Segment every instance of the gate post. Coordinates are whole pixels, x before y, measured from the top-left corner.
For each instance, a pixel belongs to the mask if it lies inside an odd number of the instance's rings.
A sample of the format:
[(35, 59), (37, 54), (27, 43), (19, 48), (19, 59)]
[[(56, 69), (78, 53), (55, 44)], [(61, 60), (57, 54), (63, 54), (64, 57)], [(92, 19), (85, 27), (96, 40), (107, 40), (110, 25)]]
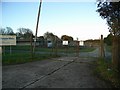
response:
[(103, 35), (101, 35), (100, 44), (100, 57), (104, 58), (105, 57), (104, 44)]
[(77, 55), (75, 56), (79, 57), (79, 41), (77, 37), (76, 46), (76, 53)]

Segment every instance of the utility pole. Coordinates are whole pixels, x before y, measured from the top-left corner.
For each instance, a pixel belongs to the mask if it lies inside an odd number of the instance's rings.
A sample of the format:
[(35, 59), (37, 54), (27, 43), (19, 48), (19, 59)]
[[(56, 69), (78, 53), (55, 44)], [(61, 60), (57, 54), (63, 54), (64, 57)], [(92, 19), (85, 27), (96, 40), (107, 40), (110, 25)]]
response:
[(39, 7), (37, 20), (36, 29), (35, 37), (34, 42), (33, 53), (35, 53), (35, 50), (37, 38), (38, 27), (39, 23), (40, 14), (42, 2), (42, 0), (40, 0), (40, 4)]

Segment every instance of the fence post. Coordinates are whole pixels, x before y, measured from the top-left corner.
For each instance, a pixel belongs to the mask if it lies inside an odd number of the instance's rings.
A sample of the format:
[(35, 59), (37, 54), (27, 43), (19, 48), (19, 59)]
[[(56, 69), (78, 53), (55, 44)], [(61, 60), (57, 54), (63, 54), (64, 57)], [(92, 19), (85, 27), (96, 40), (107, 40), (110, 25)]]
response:
[(31, 56), (31, 59), (33, 59), (33, 39), (32, 34), (31, 32), (30, 43), (31, 47), (30, 45)]
[(103, 35), (101, 35), (100, 46), (100, 57), (104, 58), (105, 57), (104, 44)]
[(77, 39), (77, 57), (79, 57), (79, 41)]
[(57, 50), (57, 37), (55, 35), (55, 56), (59, 55), (56, 53), (58, 53)]
[(10, 44), (10, 56), (12, 53), (12, 48)]

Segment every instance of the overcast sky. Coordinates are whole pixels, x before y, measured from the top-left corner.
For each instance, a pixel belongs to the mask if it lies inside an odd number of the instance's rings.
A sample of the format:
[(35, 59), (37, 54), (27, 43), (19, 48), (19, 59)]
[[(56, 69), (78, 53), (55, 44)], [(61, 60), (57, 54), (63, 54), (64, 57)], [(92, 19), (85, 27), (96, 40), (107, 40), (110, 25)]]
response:
[[(43, 2), (42, 5), (40, 19), (38, 32), (38, 36), (42, 36), (46, 31), (51, 32), (59, 37), (60, 37), (63, 35), (67, 35), (72, 36), (75, 41), (78, 36), (79, 40), (94, 39), (99, 39), (101, 34), (105, 37), (109, 34), (108, 25), (107, 27), (106, 21), (102, 19), (96, 11), (97, 10), (97, 6), (95, 2)], [(16, 32), (18, 28), (22, 27), (31, 29), (34, 33), (35, 35), (35, 30), (36, 26), (38, 9), (39, 5), (39, 2), (2, 2), (2, 26), (3, 28), (8, 27), (10, 27)]]

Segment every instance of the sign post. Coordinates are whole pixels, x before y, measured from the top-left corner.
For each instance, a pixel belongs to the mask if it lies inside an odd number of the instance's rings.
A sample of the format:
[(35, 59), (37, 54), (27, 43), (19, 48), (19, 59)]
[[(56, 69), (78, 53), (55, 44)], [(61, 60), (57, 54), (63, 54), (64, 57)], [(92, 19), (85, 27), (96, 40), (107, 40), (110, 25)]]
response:
[[(0, 35), (0, 46), (10, 46), (10, 55), (12, 52), (11, 46), (13, 45), (16, 45), (16, 36), (14, 35)], [(5, 49), (4, 50), (5, 52)]]
[(16, 36), (14, 35), (0, 35), (0, 39), (1, 41), (0, 46), (5, 46), (16, 45)]
[(66, 48), (66, 54), (67, 56), (67, 51), (68, 41), (63, 41), (63, 44)]

